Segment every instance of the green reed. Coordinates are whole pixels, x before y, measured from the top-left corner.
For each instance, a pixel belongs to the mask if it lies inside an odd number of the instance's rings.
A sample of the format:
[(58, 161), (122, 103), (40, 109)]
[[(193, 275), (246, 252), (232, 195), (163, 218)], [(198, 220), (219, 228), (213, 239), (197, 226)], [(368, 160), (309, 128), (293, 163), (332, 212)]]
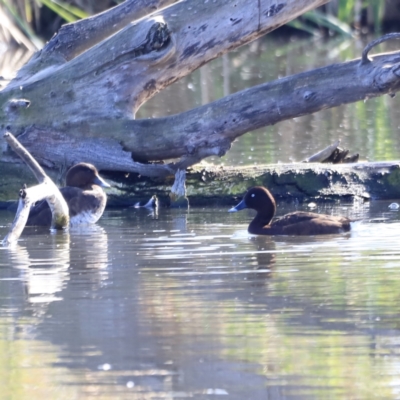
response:
[[(385, 5), (390, 0), (332, 0), (320, 9), (308, 12), (287, 24), (296, 29), (315, 35), (335, 34), (345, 36), (350, 36), (361, 29), (373, 30), (379, 33), (382, 29)], [(56, 16), (66, 22), (73, 22), (79, 19), (89, 16), (90, 1), (87, 1), (87, 10), (71, 5), (65, 0), (0, 0), (0, 20), (4, 30), (19, 43), (26, 44), (22, 36), (32, 43), (36, 48), (40, 47), (41, 41), (38, 36), (39, 27), (42, 22), (40, 17), (44, 8), (52, 10)], [(116, 3), (110, 0), (110, 6)], [(50, 23), (54, 21), (47, 21), (43, 23)], [(400, 4), (400, 0), (396, 0)]]

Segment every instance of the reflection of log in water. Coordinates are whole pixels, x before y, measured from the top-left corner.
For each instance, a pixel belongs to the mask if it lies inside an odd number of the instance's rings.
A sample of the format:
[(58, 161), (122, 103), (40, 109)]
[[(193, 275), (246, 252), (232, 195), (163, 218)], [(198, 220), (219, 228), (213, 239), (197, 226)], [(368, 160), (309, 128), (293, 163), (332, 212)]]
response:
[(8, 249), (10, 260), (10, 264), (21, 271), (21, 277), (23, 281), (28, 302), (38, 304), (35, 308), (42, 313), (46, 310), (48, 305), (54, 301), (61, 300), (60, 294), (68, 278), (69, 258), (69, 251), (70, 241), (69, 234), (65, 233), (46, 235), (44, 239), (43, 234), (36, 232), (33, 234), (27, 230), (26, 238), (24, 242), (24, 246), (18, 245), (17, 247)]

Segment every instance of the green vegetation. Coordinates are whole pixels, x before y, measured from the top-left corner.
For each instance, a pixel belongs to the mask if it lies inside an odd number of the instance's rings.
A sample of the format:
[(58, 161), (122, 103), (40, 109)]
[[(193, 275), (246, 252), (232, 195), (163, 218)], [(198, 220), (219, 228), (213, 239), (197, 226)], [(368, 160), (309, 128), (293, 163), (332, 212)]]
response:
[[(4, 39), (8, 40), (12, 38), (18, 43), (30, 48), (40, 48), (42, 44), (40, 37), (51, 35), (51, 29), (56, 30), (62, 23), (73, 22), (81, 18), (85, 18), (93, 13), (102, 11), (108, 7), (114, 6), (118, 2), (110, 0), (97, 4), (95, 11), (90, 1), (81, 1), (82, 7), (73, 6), (73, 0), (0, 0), (0, 13), (3, 29), (6, 33)], [(355, 32), (361, 31), (365, 33), (371, 31), (380, 32), (385, 22), (385, 11), (390, 1), (362, 0), (331, 0), (328, 4), (318, 10), (310, 11), (288, 24), (292, 28), (313, 35), (331, 35), (350, 36)], [(400, 0), (396, 0), (399, 5)], [(47, 35), (42, 32), (47, 31)]]
[[(79, 19), (88, 17), (90, 14), (86, 11), (70, 4), (66, 1), (60, 0), (38, 0), (34, 1), (28, 0), (0, 0), (0, 14), (2, 18), (3, 29), (7, 32), (8, 39), (13, 38), (19, 44), (23, 44), (30, 49), (42, 47), (42, 42), (39, 35), (43, 22), (41, 20), (43, 10), (47, 8), (54, 13), (52, 18), (59, 18), (64, 23), (68, 23), (73, 22)], [(43, 23), (52, 24), (54, 21), (48, 20)]]
[(384, 14), (388, 1), (364, 0), (332, 0), (329, 4), (324, 7), (322, 11), (316, 10), (306, 13), (298, 19), (288, 24), (290, 26), (315, 35), (321, 32), (337, 34), (344, 36), (351, 36), (353, 32), (361, 31), (366, 32), (373, 31), (377, 33), (381, 32), (383, 28), (385, 14)]

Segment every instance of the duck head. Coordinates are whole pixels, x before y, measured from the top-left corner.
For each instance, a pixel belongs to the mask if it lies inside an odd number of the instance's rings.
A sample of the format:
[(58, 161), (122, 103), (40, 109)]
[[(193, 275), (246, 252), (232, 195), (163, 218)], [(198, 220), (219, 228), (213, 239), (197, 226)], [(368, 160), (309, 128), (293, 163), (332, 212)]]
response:
[(67, 171), (66, 178), (66, 186), (78, 187), (83, 189), (89, 187), (94, 184), (103, 187), (111, 187), (103, 178), (101, 178), (95, 166), (91, 164), (85, 163), (78, 163), (73, 166)]
[(247, 208), (253, 209), (257, 211), (257, 216), (260, 221), (263, 225), (268, 225), (272, 219), (275, 214), (276, 210), (276, 204), (274, 199), (272, 195), (266, 188), (262, 187), (254, 187), (249, 189), (240, 203), (228, 210), (230, 212), (236, 212), (241, 210)]

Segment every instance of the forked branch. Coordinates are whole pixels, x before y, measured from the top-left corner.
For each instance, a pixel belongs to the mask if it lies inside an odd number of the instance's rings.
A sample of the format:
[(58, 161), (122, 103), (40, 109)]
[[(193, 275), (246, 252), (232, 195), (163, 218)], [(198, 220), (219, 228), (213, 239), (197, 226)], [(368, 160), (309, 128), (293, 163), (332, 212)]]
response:
[(31, 155), (18, 141), (10, 132), (5, 132), (4, 137), (10, 146), (29, 167), (40, 184), (30, 188), (22, 188), (19, 194), (19, 203), (17, 212), (14, 220), (9, 232), (3, 240), (2, 244), (5, 246), (10, 246), (18, 240), (26, 224), (32, 204), (38, 201), (45, 199), (48, 203), (52, 213), (52, 219), (51, 228), (56, 229), (63, 229), (67, 227), (69, 223), (69, 211), (67, 203), (59, 190), (52, 180), (47, 176), (45, 172)]

